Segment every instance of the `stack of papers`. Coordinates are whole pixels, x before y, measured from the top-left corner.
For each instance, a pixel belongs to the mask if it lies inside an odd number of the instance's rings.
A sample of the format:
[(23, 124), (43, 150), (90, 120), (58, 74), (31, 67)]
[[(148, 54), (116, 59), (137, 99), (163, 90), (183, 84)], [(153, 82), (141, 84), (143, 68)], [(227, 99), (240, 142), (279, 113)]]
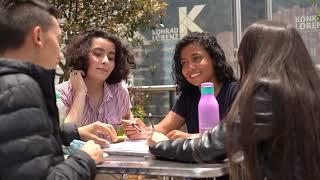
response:
[(126, 141), (118, 143), (112, 144), (110, 144), (110, 147), (106, 148), (104, 148), (104, 151), (111, 155), (118, 155), (137, 156), (145, 156), (149, 154), (149, 150), (146, 140), (126, 140)]

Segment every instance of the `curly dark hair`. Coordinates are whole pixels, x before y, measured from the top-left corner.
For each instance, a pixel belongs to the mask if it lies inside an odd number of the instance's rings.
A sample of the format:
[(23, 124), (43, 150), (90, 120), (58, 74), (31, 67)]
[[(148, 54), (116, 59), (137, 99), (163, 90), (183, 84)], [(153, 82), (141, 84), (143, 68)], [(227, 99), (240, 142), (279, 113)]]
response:
[(123, 44), (119, 38), (106, 32), (102, 30), (95, 29), (91, 29), (83, 32), (76, 36), (68, 45), (66, 49), (66, 54), (65, 56), (67, 63), (68, 68), (72, 68), (78, 70), (83, 70), (86, 74), (88, 69), (89, 63), (89, 53), (93, 38), (103, 38), (108, 40), (114, 43), (116, 49), (115, 58), (115, 65), (114, 69), (107, 79), (106, 78), (106, 83), (111, 84), (115, 84), (120, 82), (123, 80), (127, 81), (130, 70), (135, 68), (135, 64), (133, 54), (129, 51), (128, 47)]
[(218, 43), (215, 37), (211, 34), (203, 32), (202, 33), (198, 32), (193, 32), (188, 35), (182, 38), (176, 45), (175, 50), (172, 67), (173, 70), (172, 75), (175, 82), (177, 86), (177, 93), (181, 93), (184, 90), (188, 88), (195, 88), (195, 86), (189, 83), (185, 78), (182, 73), (182, 66), (180, 60), (181, 50), (188, 45), (193, 43), (197, 43), (210, 55), (211, 59), (216, 62), (212, 64), (215, 71), (216, 75), (218, 81), (225, 83), (235, 81), (235, 79), (232, 67), (227, 63), (226, 58), (224, 52)]

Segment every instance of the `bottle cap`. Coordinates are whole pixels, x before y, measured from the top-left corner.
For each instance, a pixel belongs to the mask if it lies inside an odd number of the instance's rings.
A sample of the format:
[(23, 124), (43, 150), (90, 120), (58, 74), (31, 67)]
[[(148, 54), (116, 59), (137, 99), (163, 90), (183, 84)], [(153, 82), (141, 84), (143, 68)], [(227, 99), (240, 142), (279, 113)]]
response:
[(213, 83), (209, 82), (205, 82), (201, 84), (201, 95), (212, 94), (214, 94), (214, 87)]

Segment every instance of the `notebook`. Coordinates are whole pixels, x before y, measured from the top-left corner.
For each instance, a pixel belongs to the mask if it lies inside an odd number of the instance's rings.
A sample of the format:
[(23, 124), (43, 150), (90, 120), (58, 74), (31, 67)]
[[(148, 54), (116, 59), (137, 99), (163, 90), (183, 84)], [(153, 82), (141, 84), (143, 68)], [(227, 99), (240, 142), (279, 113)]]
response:
[(104, 148), (104, 151), (111, 155), (117, 155), (136, 156), (145, 156), (149, 154), (149, 150), (146, 140), (126, 140), (126, 141), (118, 143), (112, 144), (110, 144), (110, 146), (106, 148)]

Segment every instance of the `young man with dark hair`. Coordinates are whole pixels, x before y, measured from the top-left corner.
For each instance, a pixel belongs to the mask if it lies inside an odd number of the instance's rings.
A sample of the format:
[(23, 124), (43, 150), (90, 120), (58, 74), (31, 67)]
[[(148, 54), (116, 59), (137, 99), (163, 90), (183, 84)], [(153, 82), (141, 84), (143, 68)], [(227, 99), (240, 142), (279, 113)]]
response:
[[(116, 141), (116, 134), (112, 126), (98, 122), (77, 129), (74, 124), (65, 124), (59, 129), (58, 113), (55, 100), (54, 83), (55, 68), (61, 57), (59, 41), (61, 34), (61, 30), (58, 23), (59, 11), (44, 0), (0, 0), (0, 122), (0, 180), (29, 179), (67, 179), (78, 180), (93, 179), (95, 175), (95, 164), (103, 161), (103, 152), (98, 144), (90, 140), (91, 139), (102, 145), (107, 145), (107, 141), (99, 138), (96, 134), (102, 131)], [(88, 142), (78, 151), (71, 155), (65, 160), (62, 151), (62, 144), (68, 145), (74, 139), (81, 139)]]

